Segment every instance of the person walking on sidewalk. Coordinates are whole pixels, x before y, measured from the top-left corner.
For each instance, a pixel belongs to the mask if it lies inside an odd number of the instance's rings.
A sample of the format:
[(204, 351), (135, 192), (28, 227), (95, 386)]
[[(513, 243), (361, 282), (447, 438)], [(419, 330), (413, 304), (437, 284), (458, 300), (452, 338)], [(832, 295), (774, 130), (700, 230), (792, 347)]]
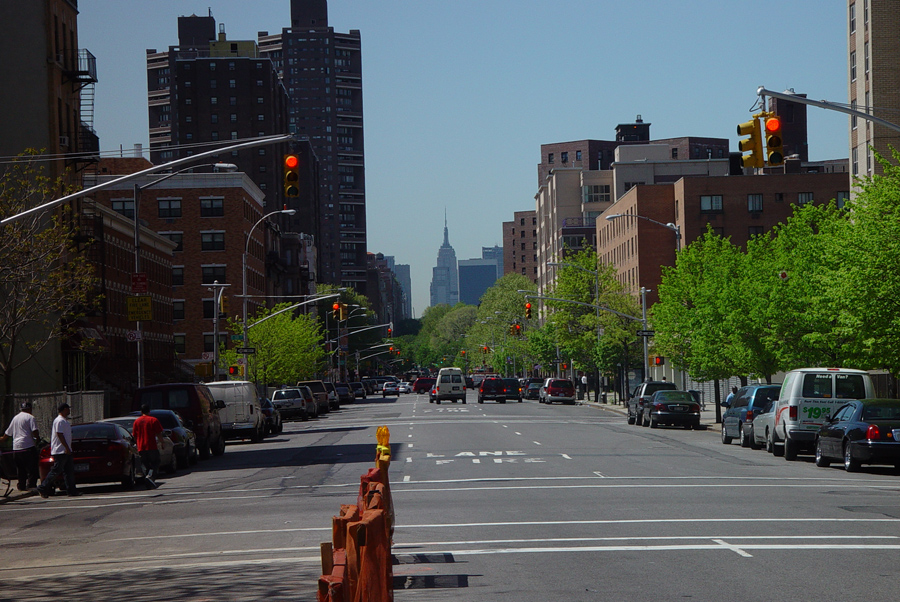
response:
[(42, 498), (47, 498), (52, 493), (55, 482), (59, 477), (63, 476), (67, 491), (69, 496), (79, 496), (83, 493), (76, 489), (74, 464), (72, 446), (71, 426), (67, 419), (70, 414), (70, 406), (66, 403), (61, 403), (58, 408), (58, 415), (52, 424), (51, 443), (51, 456), (53, 465), (48, 475), (37, 488)]
[(25, 401), (20, 404), (21, 411), (12, 419), (8, 428), (0, 438), (0, 443), (11, 437), (13, 441), (13, 449), (18, 478), (17, 489), (21, 491), (31, 490), (36, 488), (38, 477), (38, 457), (37, 444), (40, 439), (39, 432), (36, 421), (32, 413), (32, 402)]
[(150, 410), (149, 404), (142, 404), (141, 409), (142, 414), (133, 424), (132, 432), (145, 470), (145, 481), (150, 490), (158, 487), (154, 479), (159, 469), (160, 459), (160, 448), (163, 444), (163, 434), (164, 430), (159, 420), (149, 414)]

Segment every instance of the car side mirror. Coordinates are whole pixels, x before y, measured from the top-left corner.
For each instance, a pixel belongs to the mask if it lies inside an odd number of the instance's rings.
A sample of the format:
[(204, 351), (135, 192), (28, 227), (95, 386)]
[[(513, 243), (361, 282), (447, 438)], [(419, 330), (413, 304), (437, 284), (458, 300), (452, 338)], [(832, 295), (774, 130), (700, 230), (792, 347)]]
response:
[(224, 409), (226, 406), (224, 401), (222, 400), (216, 400), (216, 408), (219, 409)]

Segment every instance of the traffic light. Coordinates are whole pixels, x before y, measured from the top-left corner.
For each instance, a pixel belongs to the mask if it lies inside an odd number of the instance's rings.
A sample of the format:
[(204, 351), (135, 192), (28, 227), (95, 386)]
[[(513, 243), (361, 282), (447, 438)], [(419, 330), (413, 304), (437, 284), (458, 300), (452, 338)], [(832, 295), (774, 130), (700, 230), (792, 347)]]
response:
[(508, 334), (511, 336), (515, 336), (515, 325), (511, 324), (509, 325)]
[(531, 319), (532, 315), (532, 306), (530, 302), (526, 302), (525, 307), (525, 318), (527, 319)]
[(490, 349), (486, 346), (483, 346), (482, 350), (484, 355), (487, 355), (489, 350)]
[(227, 317), (229, 309), (229, 303), (227, 295), (222, 294), (220, 298), (219, 309), (219, 318), (223, 319)]
[(664, 365), (664, 357), (659, 356), (655, 356), (654, 359), (654, 364), (658, 366)]
[(737, 126), (737, 131), (738, 135), (743, 136), (749, 135), (749, 138), (740, 140), (738, 146), (739, 150), (743, 153), (748, 152), (751, 154), (742, 156), (742, 165), (746, 168), (760, 168), (764, 166), (763, 150), (761, 132), (759, 121), (755, 115), (750, 121), (742, 123)]
[(461, 350), (460, 353), (462, 357), (465, 357), (466, 353), (466, 350)]
[(296, 198), (300, 196), (299, 183), (299, 167), (300, 163), (298, 155), (288, 154), (283, 156), (283, 166), (284, 194), (285, 198)]
[(518, 323), (514, 325), (514, 335), (519, 338), (522, 334), (522, 326)]
[(771, 114), (765, 118), (765, 125), (766, 161), (770, 167), (784, 164), (784, 155), (782, 135), (782, 127), (781, 118)]
[(228, 371), (229, 375), (239, 375), (239, 366), (229, 366)]
[(568, 364), (566, 363), (562, 363), (561, 366), (562, 370), (567, 370), (568, 368)]
[(333, 304), (332, 313), (332, 318), (336, 320), (340, 320), (341, 308), (341, 307), (340, 303), (335, 303)]
[(387, 337), (390, 338), (391, 338), (392, 334), (392, 328), (388, 328), (387, 331)]

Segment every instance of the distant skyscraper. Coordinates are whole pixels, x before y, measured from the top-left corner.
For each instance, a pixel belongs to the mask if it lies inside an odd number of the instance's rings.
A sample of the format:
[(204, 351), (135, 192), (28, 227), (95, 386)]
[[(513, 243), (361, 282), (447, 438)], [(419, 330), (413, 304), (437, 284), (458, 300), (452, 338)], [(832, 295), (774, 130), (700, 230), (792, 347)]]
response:
[(442, 304), (455, 305), (459, 302), (459, 282), (457, 261), (455, 251), (449, 242), (449, 237), (446, 214), (445, 214), (444, 240), (438, 252), (437, 265), (433, 269), (433, 277), (430, 289), (430, 306)]
[(492, 247), (482, 247), (482, 259), (487, 260), (493, 260), (497, 266), (497, 277), (498, 279), (504, 275), (504, 246), (494, 246)]
[(402, 298), (403, 302), (402, 313), (402, 318), (409, 318), (413, 317), (412, 312), (411, 274), (410, 264), (395, 264), (393, 270), (397, 279), (403, 290)]
[(482, 296), (497, 280), (497, 261), (493, 259), (478, 259), (460, 260), (458, 264), (459, 280), (460, 284), (459, 291), (459, 300), (468, 305), (478, 305)]

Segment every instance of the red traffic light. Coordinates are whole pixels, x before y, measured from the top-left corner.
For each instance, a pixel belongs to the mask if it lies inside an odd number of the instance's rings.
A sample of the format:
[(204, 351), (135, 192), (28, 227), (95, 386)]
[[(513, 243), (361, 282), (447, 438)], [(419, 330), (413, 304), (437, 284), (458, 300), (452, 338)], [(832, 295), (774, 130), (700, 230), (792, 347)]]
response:
[(765, 126), (766, 132), (771, 134), (780, 132), (781, 128), (781, 122), (780, 118), (776, 117), (771, 117), (765, 120)]
[(532, 306), (530, 302), (529, 302), (525, 304), (525, 308), (527, 309), (531, 309)]
[(299, 164), (299, 158), (295, 155), (286, 155), (284, 158), (284, 166), (289, 169), (296, 169)]

